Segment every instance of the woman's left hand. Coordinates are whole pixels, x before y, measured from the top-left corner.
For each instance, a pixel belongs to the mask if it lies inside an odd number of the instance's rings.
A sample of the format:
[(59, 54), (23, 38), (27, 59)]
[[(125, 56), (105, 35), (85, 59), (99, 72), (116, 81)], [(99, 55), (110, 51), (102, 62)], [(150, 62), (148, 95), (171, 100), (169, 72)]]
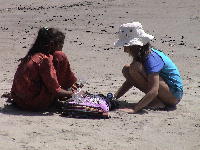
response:
[(71, 90), (77, 90), (78, 88), (82, 88), (84, 86), (82, 84), (74, 83), (71, 88), (73, 89)]
[(78, 88), (76, 84), (73, 84), (71, 87), (72, 91), (76, 91)]
[(123, 109), (118, 109), (118, 110), (129, 113), (130, 114), (136, 113), (137, 112), (133, 109), (131, 108), (121, 108)]

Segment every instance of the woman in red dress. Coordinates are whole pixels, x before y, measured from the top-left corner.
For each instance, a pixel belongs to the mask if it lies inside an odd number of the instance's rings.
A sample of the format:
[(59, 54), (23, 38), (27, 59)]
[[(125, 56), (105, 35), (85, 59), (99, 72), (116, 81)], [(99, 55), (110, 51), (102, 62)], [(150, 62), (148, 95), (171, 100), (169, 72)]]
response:
[(71, 97), (73, 93), (73, 90), (77, 88), (77, 84), (76, 83), (77, 79), (74, 74), (71, 70), (69, 62), (66, 55), (62, 52), (65, 36), (62, 32), (54, 28), (45, 28), (40, 29), (37, 37), (34, 44), (25, 57), (21, 59), (21, 63), (19, 65), (15, 74), (11, 91), (12, 96), (13, 100), (17, 105), (23, 109), (30, 110), (40, 110), (48, 108), (56, 99), (66, 97)]

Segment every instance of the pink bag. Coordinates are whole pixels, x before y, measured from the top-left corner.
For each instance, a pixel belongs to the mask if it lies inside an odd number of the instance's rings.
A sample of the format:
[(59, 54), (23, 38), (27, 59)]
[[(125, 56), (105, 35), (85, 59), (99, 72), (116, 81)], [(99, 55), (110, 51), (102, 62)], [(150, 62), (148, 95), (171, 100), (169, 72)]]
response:
[(70, 116), (68, 117), (86, 118), (90, 117), (95, 118), (109, 118), (108, 112), (109, 112), (111, 105), (110, 107), (110, 102), (108, 98), (103, 95), (99, 94), (98, 95), (88, 94), (88, 93), (83, 96), (81, 95), (75, 95), (67, 102), (63, 108), (63, 115)]

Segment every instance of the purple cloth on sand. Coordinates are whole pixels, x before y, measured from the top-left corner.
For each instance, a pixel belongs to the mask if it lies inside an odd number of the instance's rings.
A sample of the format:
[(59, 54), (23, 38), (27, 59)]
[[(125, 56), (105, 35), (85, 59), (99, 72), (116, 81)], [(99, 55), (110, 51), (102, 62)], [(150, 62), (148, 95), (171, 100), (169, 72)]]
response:
[(108, 112), (109, 110), (109, 104), (107, 99), (101, 96), (97, 95), (86, 95), (88, 96), (80, 97), (72, 97), (70, 102), (67, 103), (71, 104), (78, 105), (87, 106), (100, 109), (104, 111), (104, 112)]

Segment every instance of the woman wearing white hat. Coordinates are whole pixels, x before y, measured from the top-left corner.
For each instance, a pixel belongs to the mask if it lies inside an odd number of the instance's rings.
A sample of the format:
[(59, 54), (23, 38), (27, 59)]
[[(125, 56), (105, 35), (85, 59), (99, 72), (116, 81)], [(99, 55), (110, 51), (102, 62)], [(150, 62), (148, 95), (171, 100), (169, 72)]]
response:
[(169, 57), (167, 57), (164, 53), (160, 51), (150, 47), (150, 41), (154, 38), (152, 35), (148, 34), (143, 30), (142, 25), (138, 22), (131, 22), (133, 23), (128, 23), (121, 25), (119, 31), (118, 35), (119, 37), (118, 41), (113, 45), (118, 46), (124, 46), (124, 51), (131, 55), (133, 58), (132, 64), (123, 66), (122, 72), (126, 80), (118, 90), (115, 94), (115, 98), (117, 99), (124, 95), (129, 89), (133, 87), (133, 86), (137, 88), (141, 91), (145, 93), (145, 96), (132, 108), (127, 108), (122, 110), (130, 113), (134, 113), (138, 111), (147, 106), (150, 106), (154, 108), (160, 108), (165, 106), (170, 105), (174, 106), (179, 103), (183, 95), (183, 85), (181, 77), (177, 67), (176, 66)]

